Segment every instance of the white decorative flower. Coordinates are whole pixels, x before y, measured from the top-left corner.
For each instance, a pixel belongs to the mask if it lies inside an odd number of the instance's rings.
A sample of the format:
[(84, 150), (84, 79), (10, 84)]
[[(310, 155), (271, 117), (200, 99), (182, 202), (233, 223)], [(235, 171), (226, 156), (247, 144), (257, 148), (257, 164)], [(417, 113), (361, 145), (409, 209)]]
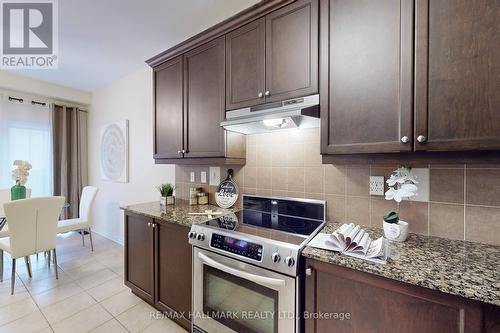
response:
[(404, 184), (398, 189), (394, 189), (392, 186), (385, 194), (386, 201), (387, 200), (394, 200), (399, 203), (400, 202), (405, 198), (408, 198), (412, 197), (416, 195), (417, 188), (415, 185), (411, 184)]
[(27, 177), (29, 176), (29, 170), (33, 169), (32, 168), (32, 166), (28, 161), (16, 160), (15, 160), (13, 164), (13, 165), (17, 167), (12, 171), (12, 177), (14, 180), (22, 185), (25, 185), (27, 181)]
[(388, 190), (385, 194), (385, 200), (395, 200), (398, 204), (405, 198), (411, 198), (417, 194), (418, 187), (414, 184), (418, 184), (417, 177), (412, 174), (410, 169), (405, 167), (399, 167), (391, 176), (386, 182), (390, 186)]
[(388, 200), (394, 200), (394, 199), (396, 195), (396, 190), (394, 188), (390, 187), (385, 193), (385, 199)]
[(394, 186), (397, 184), (403, 184), (409, 182), (413, 183), (414, 184), (418, 184), (417, 177), (412, 174), (410, 169), (409, 169), (405, 167), (401, 167), (394, 171), (394, 172), (386, 182), (389, 186)]

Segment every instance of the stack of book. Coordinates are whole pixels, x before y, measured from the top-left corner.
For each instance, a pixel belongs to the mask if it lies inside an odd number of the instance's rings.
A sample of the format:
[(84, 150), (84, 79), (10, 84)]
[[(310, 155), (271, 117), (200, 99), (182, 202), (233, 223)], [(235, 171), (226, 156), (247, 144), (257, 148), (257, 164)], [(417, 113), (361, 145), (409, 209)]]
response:
[(372, 262), (385, 264), (387, 260), (387, 245), (385, 240), (382, 236), (376, 240), (372, 240), (368, 233), (358, 225), (351, 223), (349, 224), (344, 224), (337, 229), (332, 234), (320, 233), (311, 240), (308, 245), (313, 247), (335, 251), (350, 256), (363, 259)]

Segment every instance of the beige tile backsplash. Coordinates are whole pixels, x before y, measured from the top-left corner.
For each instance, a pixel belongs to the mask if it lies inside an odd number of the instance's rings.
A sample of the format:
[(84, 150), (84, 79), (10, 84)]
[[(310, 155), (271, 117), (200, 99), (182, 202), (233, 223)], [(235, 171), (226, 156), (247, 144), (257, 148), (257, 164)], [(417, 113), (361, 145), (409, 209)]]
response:
[[(235, 167), (235, 179), (242, 193), (320, 199), (327, 201), (327, 216), (330, 221), (351, 222), (382, 227), (382, 216), (396, 207), (394, 202), (386, 201), (382, 196), (369, 196), (369, 175), (388, 177), (398, 165), (379, 166), (361, 165), (344, 166), (321, 165), (319, 129), (303, 129), (251, 135), (247, 135), (247, 159), (245, 167)], [(500, 165), (453, 165), (426, 165), (430, 170), (430, 202), (403, 202), (401, 209), (401, 218), (410, 223), (410, 230), (417, 233), (457, 239), (463, 239), (500, 245)], [(201, 187), (210, 192), (210, 199), (212, 203), (215, 187), (200, 183), (200, 171), (209, 171), (209, 166), (176, 166), (176, 196), (187, 199), (190, 187)], [(195, 171), (197, 177), (194, 184), (189, 182), (189, 171)], [(226, 176), (228, 167), (221, 167), (221, 179)]]

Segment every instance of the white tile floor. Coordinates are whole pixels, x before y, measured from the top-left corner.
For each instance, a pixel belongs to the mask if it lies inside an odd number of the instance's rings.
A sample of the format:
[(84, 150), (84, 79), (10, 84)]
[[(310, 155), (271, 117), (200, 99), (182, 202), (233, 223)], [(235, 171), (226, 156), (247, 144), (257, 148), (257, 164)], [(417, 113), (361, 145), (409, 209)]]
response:
[(94, 233), (94, 252), (91, 253), (87, 236), (85, 247), (82, 247), (81, 236), (75, 232), (58, 236), (57, 252), (58, 256), (59, 280), (55, 279), (53, 266), (49, 269), (43, 254), (31, 257), (33, 277), (29, 279), (23, 259), (17, 261), (16, 287), (14, 295), (10, 295), (11, 258), (6, 252), (4, 256), (4, 265), (3, 282), (0, 282), (0, 333), (8, 332), (21, 333), (35, 332), (52, 333), (61, 333), (100, 332), (104, 333), (125, 332), (144, 332), (187, 333), (181, 327), (168, 319), (151, 319), (150, 314), (156, 310), (131, 293), (123, 282), (123, 250), (122, 246)]

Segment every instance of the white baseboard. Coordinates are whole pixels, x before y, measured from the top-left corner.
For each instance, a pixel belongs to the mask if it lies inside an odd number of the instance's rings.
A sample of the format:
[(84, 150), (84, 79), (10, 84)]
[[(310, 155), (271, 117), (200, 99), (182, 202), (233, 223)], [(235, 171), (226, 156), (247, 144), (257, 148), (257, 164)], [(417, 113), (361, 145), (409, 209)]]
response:
[(107, 235), (104, 234), (100, 232), (92, 230), (92, 232), (93, 232), (100, 235), (101, 236), (110, 240), (121, 245), (124, 245), (124, 240), (120, 238), (114, 237)]

